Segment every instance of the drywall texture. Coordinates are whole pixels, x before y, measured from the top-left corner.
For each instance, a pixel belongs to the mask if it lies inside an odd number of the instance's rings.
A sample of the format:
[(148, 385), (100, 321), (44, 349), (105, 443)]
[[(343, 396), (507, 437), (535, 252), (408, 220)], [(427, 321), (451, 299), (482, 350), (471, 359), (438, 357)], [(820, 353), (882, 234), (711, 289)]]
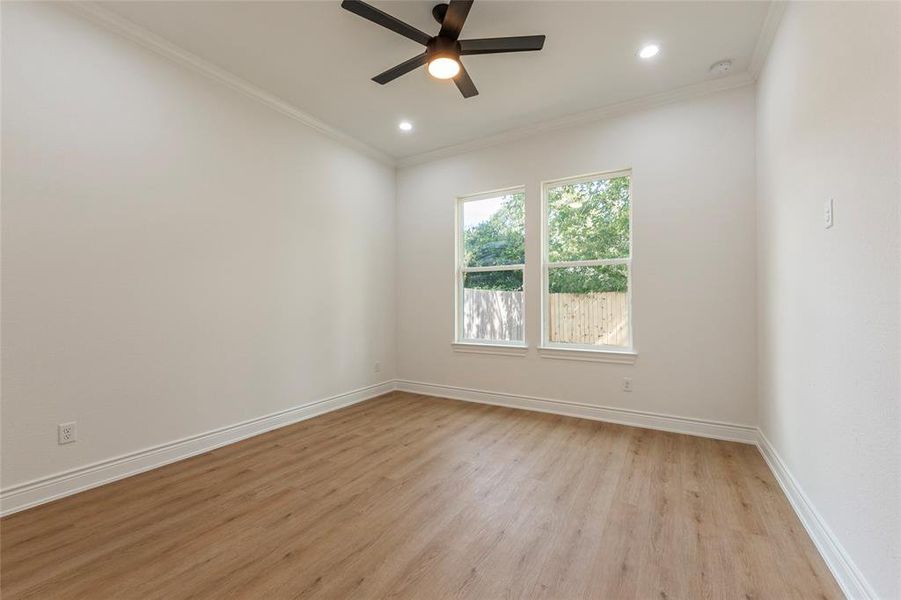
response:
[[(3, 330), (2, 487), (250, 419), (394, 377), (394, 169), (367, 158), (258, 103), (98, 27), (64, 9), (50, 5), (2, 3), (3, 136), (2, 193), (2, 324)], [(78, 443), (57, 446), (56, 423), (78, 421)]]
[[(899, 3), (794, 3), (788, 7), (759, 84), (758, 106), (760, 378), (760, 423), (763, 431), (877, 596), (885, 599), (901, 597), (899, 458), (901, 454), (899, 419), (899, 315), (899, 221), (901, 205), (899, 137), (901, 118), (899, 34)], [(834, 228), (824, 228), (824, 203), (834, 198)]]
[[(754, 90), (749, 86), (594, 124), (573, 128), (399, 170), (397, 200), (398, 222), (397, 264), (398, 372), (403, 379), (752, 425), (756, 423), (755, 245)], [(539, 339), (540, 181), (621, 168), (633, 169), (634, 239), (633, 278), (634, 342), (640, 356), (634, 366), (570, 361), (539, 357), (535, 348)], [(454, 298), (454, 209), (456, 196), (521, 185), (526, 187), (526, 336), (532, 347), (525, 357), (464, 354), (452, 350)], [(633, 392), (621, 391), (622, 377), (633, 377)]]

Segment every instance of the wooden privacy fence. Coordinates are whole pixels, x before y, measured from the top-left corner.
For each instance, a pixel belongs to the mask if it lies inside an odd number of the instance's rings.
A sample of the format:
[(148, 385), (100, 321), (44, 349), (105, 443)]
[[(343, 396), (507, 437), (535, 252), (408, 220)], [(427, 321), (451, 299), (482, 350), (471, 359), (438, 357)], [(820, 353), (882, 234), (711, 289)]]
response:
[(521, 341), (523, 337), (523, 291), (503, 291), (472, 289), (464, 289), (464, 338), (500, 341)]
[[(623, 292), (598, 292), (579, 294), (549, 294), (549, 341), (585, 344), (626, 345), (628, 341), (628, 307), (627, 294)], [(465, 339), (475, 339), (501, 341), (523, 340), (523, 292), (464, 289), (464, 300), (463, 331)]]
[(580, 294), (558, 293), (548, 295), (549, 310), (548, 333), (549, 341), (584, 344), (623, 346), (628, 343), (628, 307), (627, 294), (623, 292), (596, 292)]

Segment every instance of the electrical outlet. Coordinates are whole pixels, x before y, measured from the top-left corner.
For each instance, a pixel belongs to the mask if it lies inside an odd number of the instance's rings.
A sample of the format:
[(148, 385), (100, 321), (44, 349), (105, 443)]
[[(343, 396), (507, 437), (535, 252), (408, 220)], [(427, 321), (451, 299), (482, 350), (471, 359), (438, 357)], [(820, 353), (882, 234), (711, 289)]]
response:
[(622, 388), (624, 392), (631, 392), (632, 390), (632, 379), (628, 377), (624, 377), (623, 379)]
[(375, 362), (374, 365), (373, 369), (375, 373), (380, 373), (382, 369), (382, 367), (381, 362)]
[(58, 444), (61, 445), (77, 442), (77, 433), (76, 422), (71, 422), (58, 424)]
[(824, 205), (824, 225), (826, 229), (832, 228), (834, 223), (834, 200), (830, 198)]

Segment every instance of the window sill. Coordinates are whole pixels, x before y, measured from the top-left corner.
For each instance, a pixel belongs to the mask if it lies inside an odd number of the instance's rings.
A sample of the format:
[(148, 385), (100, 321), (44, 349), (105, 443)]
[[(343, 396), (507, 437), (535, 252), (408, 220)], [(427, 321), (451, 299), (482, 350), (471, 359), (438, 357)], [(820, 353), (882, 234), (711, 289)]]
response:
[(631, 365), (635, 363), (638, 356), (637, 352), (630, 350), (596, 350), (576, 348), (546, 347), (539, 347), (538, 352), (541, 357), (556, 359)]
[(452, 342), (452, 347), (455, 352), (496, 355), (521, 357), (526, 355), (528, 351), (528, 346), (515, 344), (496, 344), (468, 342)]

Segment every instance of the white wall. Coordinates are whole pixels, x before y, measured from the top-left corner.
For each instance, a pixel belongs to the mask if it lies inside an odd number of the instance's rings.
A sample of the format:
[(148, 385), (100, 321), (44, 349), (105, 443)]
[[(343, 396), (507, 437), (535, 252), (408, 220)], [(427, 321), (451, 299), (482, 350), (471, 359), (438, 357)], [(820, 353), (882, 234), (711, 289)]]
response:
[[(51, 5), (3, 3), (2, 324), (3, 328), (2, 487), (12, 485), (394, 378), (753, 425), (759, 422), (765, 434), (874, 589), (883, 598), (901, 596), (897, 565), (901, 546), (899, 292), (899, 4), (799, 4), (789, 7), (757, 92), (747, 87), (403, 169), (395, 171), (250, 100)], [(517, 184), (527, 186), (527, 338), (538, 341), (539, 181), (628, 167), (634, 175), (634, 329), (639, 358), (634, 366), (540, 359), (533, 348), (524, 358), (465, 354), (453, 352), (454, 197)], [(77, 419), (79, 443), (57, 446), (55, 425)], [(836, 227), (822, 229), (823, 201), (836, 198)], [(633, 377), (634, 392), (621, 392), (621, 377)]]
[[(102, 29), (58, 7), (24, 3), (2, 3), (3, 132), (2, 197), (3, 344), (2, 487), (292, 407), (394, 377), (394, 169), (367, 158), (262, 105)], [(77, 420), (80, 440), (73, 445), (57, 446), (56, 423)], [(382, 373), (373, 373), (373, 362), (382, 361)]]
[[(398, 374), (403, 379), (752, 425), (756, 424), (754, 89), (750, 86), (685, 102), (402, 169), (398, 173), (397, 311), (398, 315)], [(527, 200), (526, 335), (533, 347), (539, 339), (538, 284), (539, 279), (540, 181), (590, 172), (632, 167), (633, 171), (634, 231), (634, 341), (640, 356), (634, 366), (590, 363), (539, 358), (533, 348), (526, 357), (489, 356), (457, 353), (452, 350), (454, 281), (454, 210), (455, 196), (525, 184)], [(621, 392), (623, 376), (633, 377), (634, 392)]]
[[(899, 92), (901, 5), (894, 3), (796, 3), (788, 7), (759, 84), (758, 131), (760, 370), (760, 427), (855, 564), (880, 598), (901, 598), (901, 521), (899, 396), (899, 314), (899, 220), (901, 204), (899, 138), (901, 99)], [(823, 220), (824, 201), (835, 198), (835, 226), (826, 231)]]

